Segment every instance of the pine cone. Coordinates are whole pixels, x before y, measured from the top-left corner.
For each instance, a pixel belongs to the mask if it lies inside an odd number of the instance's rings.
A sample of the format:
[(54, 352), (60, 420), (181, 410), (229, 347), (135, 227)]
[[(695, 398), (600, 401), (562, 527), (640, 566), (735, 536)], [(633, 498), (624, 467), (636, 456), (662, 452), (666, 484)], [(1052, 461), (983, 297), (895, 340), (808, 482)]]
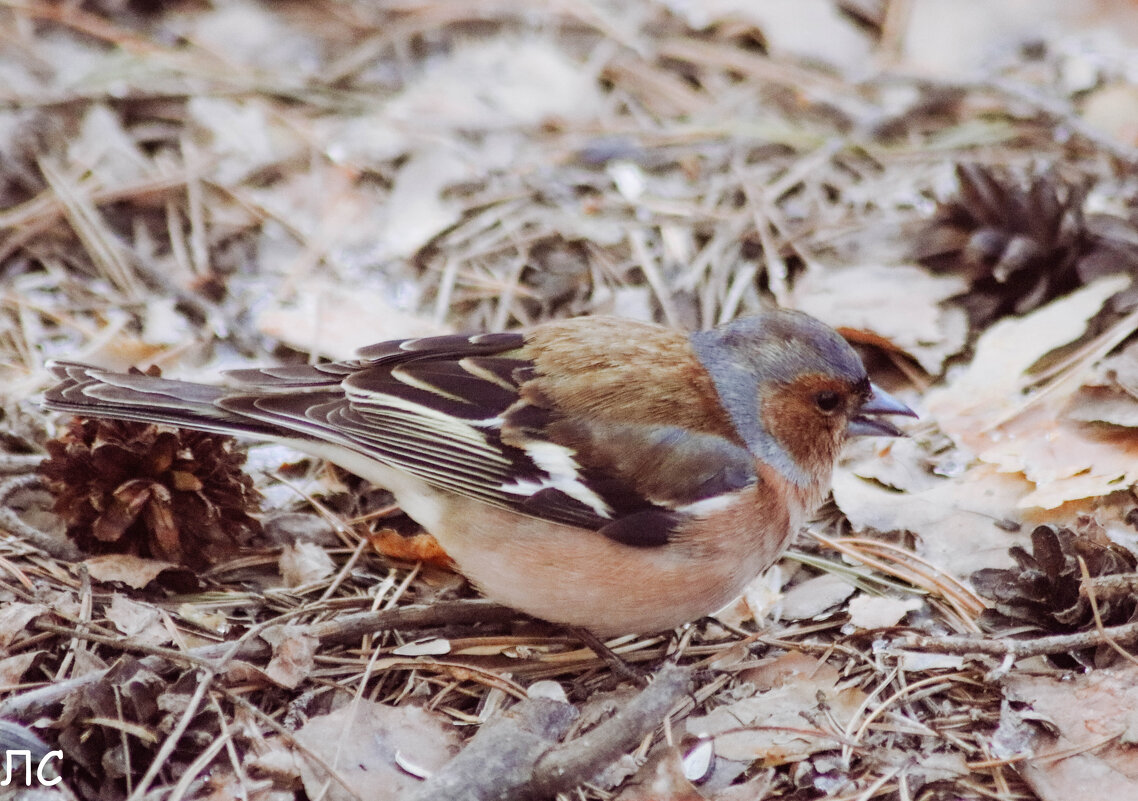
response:
[(164, 430), (151, 424), (113, 420), (74, 418), (63, 435), (45, 444), (50, 456), (39, 468), (56, 497), (54, 509), (66, 522), (68, 535), (85, 551), (97, 553), (128, 553), (202, 567), (261, 533), (261, 524), (248, 513), (257, 510), (259, 499), (250, 478), (240, 470), (246, 456), (233, 450), (233, 438), (203, 432)]
[[(1010, 569), (983, 569), (972, 574), (971, 581), (977, 592), (996, 604), (981, 614), (979, 623), (992, 633), (1041, 635), (1074, 633), (1094, 628), (1093, 612), (1088, 601), (1079, 591), (1082, 578), (1077, 558), (1082, 557), (1091, 577), (1133, 572), (1137, 564), (1134, 555), (1114, 544), (1104, 545), (1066, 529), (1040, 525), (1032, 533), (1032, 554), (1017, 546), (1008, 550), (1018, 567)], [(1138, 602), (1133, 598), (1098, 600), (1099, 615), (1105, 626), (1130, 622), (1138, 608)], [(1094, 664), (1094, 649), (1064, 657), (1060, 655), (1052, 661), (1064, 667)]]
[(974, 326), (981, 326), (1002, 315), (1024, 313), (1080, 285), (1076, 265), (1088, 249), (1083, 207), (1087, 187), (1065, 182), (1053, 171), (1027, 176), (1013, 174), (1010, 170), (973, 164), (957, 164), (956, 171), (959, 187), (957, 196), (938, 204), (934, 218), (917, 239), (913, 255), (917, 260), (935, 270), (963, 272), (973, 286), (962, 300), (969, 312)]

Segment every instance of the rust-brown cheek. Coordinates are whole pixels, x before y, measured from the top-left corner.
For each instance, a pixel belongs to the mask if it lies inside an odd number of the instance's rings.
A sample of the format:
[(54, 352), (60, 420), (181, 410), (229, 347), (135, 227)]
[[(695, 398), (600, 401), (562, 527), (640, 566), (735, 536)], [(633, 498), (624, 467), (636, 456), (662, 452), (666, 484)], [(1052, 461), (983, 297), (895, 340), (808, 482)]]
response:
[(849, 391), (830, 377), (812, 375), (803, 377), (788, 386), (781, 386), (764, 393), (760, 398), (760, 416), (766, 429), (804, 471), (820, 480), (827, 478), (839, 450), (845, 421), (841, 414), (824, 415), (817, 409), (812, 400), (820, 391), (833, 391), (845, 395)]

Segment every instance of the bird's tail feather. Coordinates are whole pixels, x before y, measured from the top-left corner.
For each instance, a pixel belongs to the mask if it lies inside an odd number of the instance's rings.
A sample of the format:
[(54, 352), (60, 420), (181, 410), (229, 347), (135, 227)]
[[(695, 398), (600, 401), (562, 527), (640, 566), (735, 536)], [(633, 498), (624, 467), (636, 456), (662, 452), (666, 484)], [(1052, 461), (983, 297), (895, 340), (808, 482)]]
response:
[(137, 373), (121, 373), (72, 362), (56, 361), (47, 366), (61, 382), (45, 392), (42, 402), (45, 408), (84, 417), (102, 417), (167, 425), (224, 434), (250, 436), (280, 436), (280, 428), (227, 410), (217, 405), (217, 401), (231, 394), (229, 390), (220, 387), (173, 380)]

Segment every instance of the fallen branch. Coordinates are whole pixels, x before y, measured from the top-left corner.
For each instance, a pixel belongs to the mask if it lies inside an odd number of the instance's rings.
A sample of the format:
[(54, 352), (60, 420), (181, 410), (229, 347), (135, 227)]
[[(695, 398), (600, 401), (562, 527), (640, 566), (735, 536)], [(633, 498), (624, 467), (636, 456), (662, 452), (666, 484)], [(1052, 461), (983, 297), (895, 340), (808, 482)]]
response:
[(1010, 656), (1020, 658), (1076, 651), (1105, 644), (1111, 641), (1121, 645), (1138, 644), (1138, 623), (1128, 623), (1121, 625), (1067, 635), (1057, 635), (1027, 639), (1000, 639), (960, 636), (932, 637), (921, 635), (910, 635), (897, 642), (903, 648), (961, 655), (982, 654), (1001, 657)]
[(692, 684), (692, 670), (666, 664), (656, 675), (651, 685), (640, 693), (623, 709), (604, 723), (582, 736), (548, 754), (539, 761), (535, 769), (530, 797), (545, 798), (567, 791), (592, 778), (618, 758), (631, 750), (660, 724), (671, 709), (690, 692)]
[(666, 664), (649, 685), (612, 718), (567, 744), (555, 746), (578, 713), (571, 705), (544, 699), (532, 699), (521, 703), (500, 718), (484, 725), (462, 752), (426, 782), (413, 801), (487, 801), (504, 798), (524, 800), (550, 798), (590, 780), (652, 733), (672, 708), (689, 692), (692, 682), (690, 670)]
[(535, 764), (563, 737), (578, 714), (571, 704), (543, 698), (524, 700), (497, 718), (483, 725), (462, 751), (423, 784), (413, 801), (481, 801), (493, 798), (522, 798), (521, 791), (532, 779)]

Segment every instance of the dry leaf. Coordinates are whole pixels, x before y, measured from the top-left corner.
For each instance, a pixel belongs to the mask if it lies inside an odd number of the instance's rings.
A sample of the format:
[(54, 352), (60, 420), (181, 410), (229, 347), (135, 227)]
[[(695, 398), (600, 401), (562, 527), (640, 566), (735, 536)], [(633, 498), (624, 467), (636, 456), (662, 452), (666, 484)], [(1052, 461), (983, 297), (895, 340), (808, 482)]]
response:
[(527, 696), (532, 699), (537, 698), (542, 698), (551, 700), (566, 704), (569, 703), (565, 690), (560, 683), (552, 680), (540, 680), (535, 682), (526, 688)]
[(851, 599), (848, 606), (850, 618), (848, 623), (858, 629), (874, 629), (885, 628), (897, 625), (909, 612), (919, 610), (925, 604), (920, 598), (910, 597), (902, 599), (868, 595), (863, 593)]
[(1099, 312), (1107, 299), (1129, 283), (1128, 278), (1112, 277), (1097, 282), (1019, 318), (1006, 318), (991, 326), (977, 341), (973, 358), (966, 368), (950, 376), (944, 387), (926, 394), (926, 405), (946, 432), (967, 444), (977, 442), (972, 451), (978, 451), (991, 440), (982, 433), (986, 427), (1021, 407), (1023, 400), (1020, 390), (1025, 372), (1047, 353), (1082, 336), (1090, 319)]
[(615, 797), (615, 801), (705, 801), (706, 797), (699, 792), (684, 775), (684, 768), (679, 750), (673, 746), (658, 749), (654, 755), (625, 784), (621, 792)]
[(1138, 399), (1138, 343), (1132, 343), (1123, 349), (1116, 355), (1103, 360), (1098, 367), (1099, 380), (1087, 382), (1104, 386), (1114, 386)]
[(68, 156), (70, 160), (84, 164), (95, 184), (104, 187), (117, 187), (142, 180), (153, 169), (150, 162), (139, 150), (136, 139), (125, 130), (121, 115), (104, 104), (95, 102), (84, 115), (78, 136), (68, 143)]
[(1106, 387), (1083, 386), (1071, 399), (1066, 414), (1073, 420), (1090, 423), (1101, 423), (1130, 428), (1138, 428), (1138, 400), (1131, 394)]
[(1012, 673), (1002, 682), (1008, 700), (1029, 706), (1035, 718), (1047, 720), (1045, 730), (1034, 729), (1025, 739), (1032, 753), (1032, 758), (1016, 763), (1027, 782), (1043, 801), (1066, 801), (1085, 797), (1091, 787), (1096, 798), (1115, 799), (1138, 798), (1138, 751), (1132, 746), (1138, 727), (1138, 668), (1128, 664), (1122, 668), (1098, 670), (1086, 674), (1058, 676)]
[(602, 95), (594, 71), (584, 67), (556, 43), (548, 40), (497, 38), (462, 42), (443, 57), (431, 59), (420, 73), (409, 78), (406, 87), (390, 99), (380, 111), (328, 124), (326, 151), (338, 162), (387, 169), (387, 162), (413, 151), (423, 151), (423, 142), (461, 144), (460, 132), (506, 132), (497, 143), (486, 137), (480, 142), (481, 170), (510, 166), (527, 141), (514, 133), (515, 129), (539, 125), (549, 119), (589, 120), (602, 109)]
[(237, 659), (233, 659), (225, 663), (224, 670), (225, 680), (231, 684), (247, 684), (258, 686), (274, 683), (262, 668), (245, 661)]
[(354, 700), (332, 713), (312, 718), (295, 735), (298, 743), (321, 757), (357, 795), (351, 796), (338, 783), (330, 782), (323, 768), (305, 759), (302, 751), (298, 755), (304, 787), (310, 798), (322, 797), (328, 801), (353, 801), (361, 797), (373, 801), (399, 801), (410, 796), (420, 785), (420, 780), (406, 770), (412, 765), (417, 773), (430, 774), (440, 769), (458, 752), (461, 739), (443, 716), (414, 706), (395, 707), (363, 700)]
[(781, 618), (789, 620), (808, 620), (819, 616), (842, 603), (854, 593), (856, 589), (848, 580), (835, 573), (823, 573), (794, 586), (784, 593), (781, 604)]
[(792, 295), (792, 307), (811, 314), (838, 329), (871, 333), (916, 359), (927, 372), (938, 374), (946, 358), (960, 351), (965, 343), (968, 331), (966, 315), (961, 308), (942, 305), (944, 301), (967, 290), (967, 281), (956, 275), (935, 275), (921, 267), (908, 265), (861, 265), (837, 269), (808, 271), (795, 285)]
[(258, 745), (258, 749), (249, 751), (244, 764), (258, 775), (273, 779), (280, 786), (295, 786), (300, 780), (300, 760), (305, 759), (279, 738), (263, 739)]
[(106, 618), (131, 641), (147, 645), (162, 645), (171, 641), (172, 637), (164, 625), (163, 618), (157, 609), (150, 605), (134, 601), (119, 593), (114, 593), (105, 613)]
[(1061, 416), (1074, 385), (1066, 392), (1041, 390), (1046, 393), (1041, 401), (1031, 402), (1022, 393), (1025, 371), (1045, 354), (1080, 337), (1088, 321), (1111, 295), (1129, 284), (1129, 277), (1116, 276), (1103, 279), (1020, 318), (1003, 320), (989, 328), (978, 341), (974, 360), (943, 388), (927, 394), (926, 405), (944, 431), (983, 460), (1008, 473), (1020, 472), (1035, 484), (1035, 489), (1019, 500), (1019, 507), (1055, 508), (1066, 501), (1099, 496), (1125, 488), (1138, 481), (1138, 432), (1101, 431)]
[(759, 28), (771, 54), (781, 60), (805, 60), (824, 63), (835, 68), (861, 69), (871, 57), (872, 40), (840, 13), (838, 5), (826, 0), (799, 0), (793, 3), (757, 3), (752, 0), (706, 0), (696, 3), (679, 0), (665, 0), (664, 5), (685, 19), (693, 28), (702, 29), (721, 22), (745, 20)]
[(259, 635), (272, 646), (272, 658), (264, 674), (275, 683), (288, 689), (294, 689), (304, 680), (310, 676), (315, 666), (315, 654), (320, 641), (310, 634), (307, 627), (294, 625), (279, 625), (270, 627)]
[(74, 354), (74, 358), (85, 363), (93, 364), (113, 370), (124, 371), (141, 364), (169, 363), (168, 346), (149, 341), (130, 332), (118, 330), (115, 326), (108, 326), (99, 338), (92, 341), (80, 353)]
[(1138, 142), (1138, 87), (1128, 82), (1111, 84), (1094, 90), (1082, 101), (1082, 110), (1081, 115), (1086, 122), (1096, 129), (1105, 133), (1121, 145), (1132, 146)]
[(405, 656), (439, 655), (451, 653), (451, 643), (447, 639), (432, 636), (410, 642), (393, 649), (392, 653), (396, 655)]
[(33, 651), (26, 651), (4, 658), (0, 659), (0, 684), (7, 686), (12, 686), (20, 684), (26, 672), (39, 655), (43, 654), (43, 651), (37, 650)]
[(213, 160), (211, 178), (224, 187), (239, 184), (254, 172), (292, 157), (299, 152), (300, 141), (277, 117), (267, 104), (257, 99), (236, 100), (213, 96), (192, 96), (186, 107), (194, 131), (203, 146), (207, 148)]
[(1000, 43), (1022, 31), (1034, 29), (1039, 23), (1040, 7), (1036, 4), (1001, 4), (987, 7), (990, 13), (961, 13), (962, 7), (958, 0), (925, 0), (914, 5), (905, 19), (905, 32), (899, 37), (905, 52), (902, 57), (905, 63), (925, 74), (941, 76), (962, 75), (975, 68), (990, 54), (997, 51)]
[(414, 153), (400, 168), (388, 200), (388, 215), (381, 239), (392, 256), (399, 258), (410, 258), (445, 229), (457, 221), (462, 213), (462, 206), (455, 200), (444, 197), (445, 190), (454, 184), (477, 177), (478, 173), (468, 161), (451, 150), (440, 146)]
[(738, 626), (751, 620), (762, 621), (772, 614), (777, 616), (782, 600), (781, 587), (786, 579), (781, 568), (776, 564), (749, 582), (739, 597), (711, 616), (731, 626)]
[(391, 528), (383, 528), (368, 535), (369, 542), (377, 552), (391, 558), (411, 562), (419, 561), (446, 569), (453, 569), (453, 563), (434, 536), (423, 531), (410, 536), (406, 536)]
[(246, 2), (229, 2), (210, 7), (209, 13), (177, 15), (167, 18), (167, 23), (177, 26), (178, 32), (207, 52), (223, 54), (224, 61), (252, 81), (258, 71), (277, 72), (273, 79), (282, 83), (286, 80), (298, 80), (312, 72), (319, 61), (321, 44), (315, 35), (318, 31), (309, 20), (311, 30), (290, 22), (288, 16), (281, 14), (278, 7)]
[(1027, 533), (1006, 530), (1007, 526), (996, 525), (1008, 521), (1013, 526), (1027, 526), (1035, 521), (1033, 513), (1017, 508), (1018, 501), (1031, 490), (1031, 485), (1018, 475), (998, 473), (993, 466), (979, 465), (952, 479), (940, 479), (931, 488), (915, 492), (897, 492), (863, 479), (844, 469), (835, 470), (833, 480), (834, 499), (856, 531), (910, 531), (919, 536), (918, 553), (937, 567), (958, 578), (966, 579), (973, 571), (986, 567), (1005, 567), (1012, 564), (1006, 550), (1013, 545), (1027, 545)]
[(1104, 360), (1097, 365), (1093, 373), (1072, 397), (1065, 413), (1073, 419), (1085, 422), (1100, 422), (1127, 427), (1138, 427), (1138, 343), (1132, 343), (1119, 353)]
[(855, 687), (839, 688), (839, 673), (827, 664), (798, 652), (791, 652), (761, 668), (743, 672), (739, 678), (762, 688), (754, 695), (716, 709), (704, 716), (694, 716), (688, 720), (688, 731), (699, 737), (714, 737), (716, 755), (729, 760), (770, 766), (801, 760), (818, 751), (834, 749), (839, 739), (833, 732), (832, 725), (847, 726), (858, 711), (865, 694)]
[(1127, 429), (1103, 429), (1059, 417), (1056, 409), (1040, 403), (993, 433), (1007, 437), (980, 452), (977, 456), (1007, 472), (1021, 472), (1036, 485), (1035, 490), (1022, 498), (1018, 506), (1053, 509), (1069, 501), (1101, 496), (1127, 488), (1138, 481), (1138, 431)]
[(163, 572), (169, 570), (181, 570), (178, 565), (168, 562), (140, 557), (129, 554), (110, 554), (101, 556), (92, 557), (84, 561), (92, 580), (105, 583), (121, 582), (134, 589), (141, 589), (153, 581)]
[(754, 776), (741, 784), (728, 786), (713, 796), (713, 801), (755, 801), (768, 798), (768, 794), (774, 781), (774, 768)]
[(7, 602), (0, 607), (0, 648), (7, 648), (22, 633), (26, 630), (29, 623), (35, 618), (50, 611), (45, 605), (37, 603), (14, 602)]
[(580, 120), (588, 119), (601, 109), (601, 95), (594, 70), (587, 69), (556, 42), (534, 38), (501, 38), (486, 40), (470, 40), (457, 47), (445, 58), (428, 62), (429, 66), (389, 103), (387, 111), (390, 119), (400, 126), (437, 133), (442, 129), (489, 130), (537, 125), (552, 117)]
[(449, 333), (449, 329), (430, 320), (404, 311), (393, 304), (388, 294), (335, 284), (318, 278), (297, 283), (293, 302), (270, 306), (260, 314), (257, 321), (258, 330), (304, 352), (340, 359), (351, 359), (359, 348), (381, 341)]
[(300, 542), (287, 545), (283, 548), (279, 562), (279, 569), (287, 587), (297, 587), (320, 581), (334, 572), (335, 564), (325, 550), (315, 543)]
[(855, 439), (847, 444), (842, 453), (841, 467), (865, 479), (870, 479), (895, 490), (918, 492), (935, 487), (943, 480), (932, 472), (928, 446), (908, 437), (892, 439), (865, 437)]
[(208, 606), (188, 602), (177, 605), (176, 613), (181, 622), (192, 624), (215, 634), (222, 635), (228, 634), (232, 627), (228, 616), (223, 612), (210, 610)]

